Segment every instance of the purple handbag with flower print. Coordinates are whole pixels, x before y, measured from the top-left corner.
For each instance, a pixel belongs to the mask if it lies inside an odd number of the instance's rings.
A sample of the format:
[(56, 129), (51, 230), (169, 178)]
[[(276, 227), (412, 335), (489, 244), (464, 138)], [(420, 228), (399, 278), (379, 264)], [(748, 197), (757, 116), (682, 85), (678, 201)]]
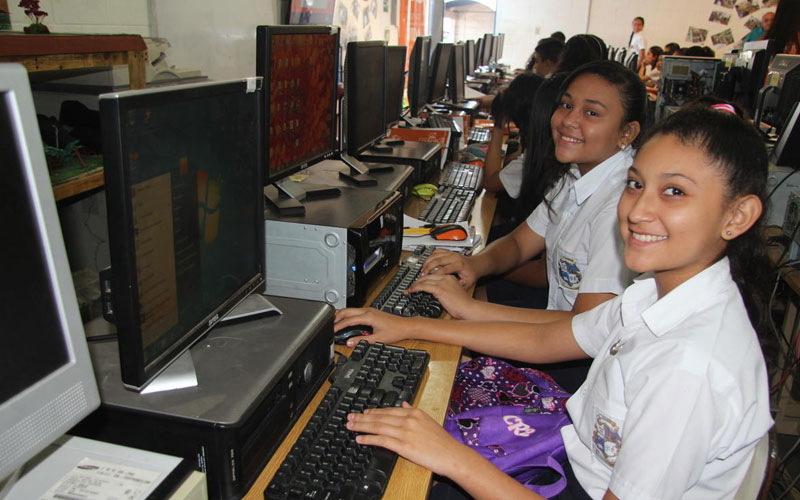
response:
[(444, 427), (454, 437), (475, 450), (507, 474), (533, 491), (548, 498), (559, 494), (566, 485), (562, 464), (567, 458), (560, 431), (561, 427), (570, 424), (564, 406), (570, 394), (563, 390), (549, 375), (531, 368), (517, 368), (501, 360), (482, 356), (464, 363), (458, 369)]

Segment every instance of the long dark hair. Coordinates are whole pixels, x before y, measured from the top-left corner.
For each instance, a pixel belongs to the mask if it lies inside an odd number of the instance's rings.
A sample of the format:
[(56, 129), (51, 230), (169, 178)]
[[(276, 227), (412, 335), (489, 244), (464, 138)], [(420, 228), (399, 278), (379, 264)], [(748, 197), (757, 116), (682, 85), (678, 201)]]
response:
[[(724, 176), (726, 184), (726, 195), (728, 200), (751, 194), (758, 196), (766, 210), (766, 186), (768, 174), (767, 155), (762, 137), (752, 124), (732, 113), (712, 109), (701, 106), (692, 106), (683, 109), (658, 123), (647, 136), (646, 140), (658, 135), (670, 135), (679, 140), (682, 144), (700, 148)], [(770, 277), (770, 269), (762, 228), (764, 216), (762, 211), (762, 215), (748, 231), (728, 242), (724, 255), (729, 258), (732, 277), (738, 287), (747, 309), (750, 320), (756, 330), (761, 330), (767, 323)]]
[(604, 49), (606, 49), (604, 42), (597, 36), (586, 34), (580, 34), (572, 37), (566, 42), (559, 58), (555, 73), (564, 72), (570, 72), (582, 65), (586, 63), (604, 58)]
[(778, 4), (775, 13), (775, 17), (770, 28), (769, 32), (765, 34), (765, 39), (773, 39), (777, 41), (778, 52), (783, 52), (786, 48), (787, 43), (793, 41), (797, 42), (798, 31), (800, 31), (800, 0), (781, 0)]
[(544, 81), (544, 77), (531, 73), (521, 73), (511, 81), (507, 87), (498, 93), (491, 106), (491, 112), (496, 125), (506, 125), (510, 120), (516, 124), (520, 132), (520, 137), (525, 137), (530, 116), (530, 109), (537, 90)]
[(536, 92), (530, 109), (529, 130), (524, 140), (527, 142), (520, 192), (515, 204), (514, 215), (515, 221), (521, 222), (544, 200), (544, 196), (566, 172), (566, 167), (555, 159), (553, 141), (550, 120), (561, 92), (561, 85), (567, 77), (567, 73), (556, 73), (542, 83)]

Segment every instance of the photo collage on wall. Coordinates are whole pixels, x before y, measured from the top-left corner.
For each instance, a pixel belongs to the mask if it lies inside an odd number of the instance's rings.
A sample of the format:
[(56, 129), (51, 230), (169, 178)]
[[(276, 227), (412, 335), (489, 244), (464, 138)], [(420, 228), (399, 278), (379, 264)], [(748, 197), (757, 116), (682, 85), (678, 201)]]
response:
[(768, 11), (763, 9), (773, 9), (777, 4), (778, 0), (764, 0), (760, 1), (754, 0), (711, 0), (713, 6), (708, 18), (708, 22), (719, 26), (715, 29), (710, 30), (705, 27), (689, 26), (685, 41), (699, 45), (707, 44), (709, 40), (709, 31), (711, 31), (710, 42), (716, 50), (724, 49), (730, 46), (740, 47), (743, 43), (746, 36), (753, 30), (761, 26), (761, 17)]

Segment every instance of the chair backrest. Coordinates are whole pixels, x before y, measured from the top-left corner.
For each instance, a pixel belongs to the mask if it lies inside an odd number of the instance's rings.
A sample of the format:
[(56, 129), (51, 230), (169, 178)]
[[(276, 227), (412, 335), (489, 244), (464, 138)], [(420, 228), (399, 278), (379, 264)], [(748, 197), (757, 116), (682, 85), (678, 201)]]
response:
[(627, 68), (633, 71), (637, 71), (638, 65), (639, 54), (635, 52), (631, 52), (628, 56), (627, 60), (626, 60), (625, 64)]
[(766, 500), (768, 495), (777, 459), (777, 453), (776, 436), (774, 426), (757, 444), (754, 454), (747, 472), (733, 500)]
[(617, 51), (616, 55), (616, 59), (615, 59), (617, 62), (624, 63), (626, 55), (626, 51), (627, 52), (625, 48), (619, 48)]

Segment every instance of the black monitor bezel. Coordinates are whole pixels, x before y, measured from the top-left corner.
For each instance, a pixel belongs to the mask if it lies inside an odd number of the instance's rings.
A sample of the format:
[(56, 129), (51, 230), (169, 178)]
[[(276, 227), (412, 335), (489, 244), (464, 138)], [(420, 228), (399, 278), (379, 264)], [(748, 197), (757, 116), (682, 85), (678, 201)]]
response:
[(470, 39), (465, 42), (465, 71), (468, 76), (474, 73), (475, 67), (475, 50), (476, 48), (475, 41)]
[[(349, 155), (356, 156), (371, 145), (386, 136), (385, 118), (386, 106), (386, 43), (382, 41), (372, 41), (352, 41), (347, 44), (345, 63), (346, 80), (345, 91), (347, 141), (347, 151)], [(358, 96), (362, 94), (358, 87), (365, 84), (374, 85), (376, 89), (380, 89), (383, 93), (382, 102), (382, 109), (378, 112), (383, 118), (381, 122), (381, 129), (370, 130), (357, 142), (353, 139), (358, 136), (357, 132), (364, 132), (357, 127), (363, 127), (365, 121), (354, 119), (354, 111), (358, 109)], [(372, 49), (376, 47), (382, 47), (384, 54), (384, 64), (381, 72), (375, 67), (359, 68), (356, 55), (359, 50)], [(365, 72), (360, 79), (359, 71)], [(376, 110), (372, 109), (368, 113), (376, 113)]]
[(800, 101), (793, 105), (787, 119), (783, 125), (781, 134), (771, 156), (772, 162), (778, 166), (788, 166), (796, 169), (800, 169)]
[(495, 62), (499, 62), (503, 55), (504, 47), (505, 33), (500, 33), (496, 35), (496, 43), (495, 41), (496, 48), (495, 50), (496, 56)]
[(450, 71), (450, 60), (452, 56), (454, 43), (439, 42), (434, 49), (431, 66), (429, 90), (428, 93), (428, 102), (433, 103), (446, 99), (446, 84), (448, 75)]
[(412, 117), (417, 117), (424, 108), (427, 102), (428, 90), (429, 62), (431, 39), (429, 35), (417, 37), (411, 51), (409, 64), (408, 83), (408, 97), (410, 113)]
[(290, 35), (311, 35), (328, 34), (334, 37), (334, 45), (338, 49), (334, 52), (336, 60), (333, 65), (333, 83), (339, 82), (340, 58), (340, 30), (337, 26), (317, 25), (258, 25), (256, 29), (256, 75), (264, 79), (263, 117), (264, 123), (265, 144), (264, 153), (265, 185), (273, 183), (292, 175), (303, 169), (326, 159), (336, 157), (339, 153), (337, 106), (337, 99), (338, 85), (334, 84), (329, 91), (329, 97), (331, 101), (331, 129), (329, 146), (326, 151), (299, 160), (294, 164), (273, 174), (270, 168), (269, 137), (269, 125), (271, 116), (269, 94), (271, 46), (270, 40), (273, 36)]
[(483, 46), (481, 54), (481, 66), (489, 66), (494, 43), (494, 35), (491, 33), (485, 33), (483, 39)]
[[(397, 124), (401, 119), (403, 108), (403, 94), (405, 87), (405, 66), (407, 50), (407, 46), (388, 46), (386, 58), (386, 110), (384, 123), (387, 128)], [(396, 90), (397, 99), (394, 103), (390, 102), (390, 88)], [(396, 57), (400, 64), (394, 67), (389, 63), (397, 61), (390, 61), (390, 57)]]
[[(264, 244), (256, 245), (256, 264), (259, 270), (237, 290), (190, 329), (167, 350), (161, 353), (150, 364), (144, 361), (136, 265), (135, 239), (130, 191), (133, 184), (130, 176), (129, 159), (130, 152), (124, 142), (122, 124), (129, 111), (187, 100), (204, 98), (222, 93), (248, 93), (253, 95), (257, 138), (263, 137), (263, 122), (260, 90), (253, 91), (254, 81), (260, 87), (261, 78), (197, 84), (115, 94), (100, 97), (100, 116), (104, 131), (103, 157), (109, 232), (109, 249), (112, 265), (112, 288), (122, 381), (127, 388), (140, 390), (153, 380), (178, 357), (206, 334), (226, 314), (251, 293), (265, 283)], [(259, 150), (255, 153), (258, 166), (253, 173), (253, 216), (256, 241), (264, 241), (263, 204), (263, 142), (256, 139)]]

